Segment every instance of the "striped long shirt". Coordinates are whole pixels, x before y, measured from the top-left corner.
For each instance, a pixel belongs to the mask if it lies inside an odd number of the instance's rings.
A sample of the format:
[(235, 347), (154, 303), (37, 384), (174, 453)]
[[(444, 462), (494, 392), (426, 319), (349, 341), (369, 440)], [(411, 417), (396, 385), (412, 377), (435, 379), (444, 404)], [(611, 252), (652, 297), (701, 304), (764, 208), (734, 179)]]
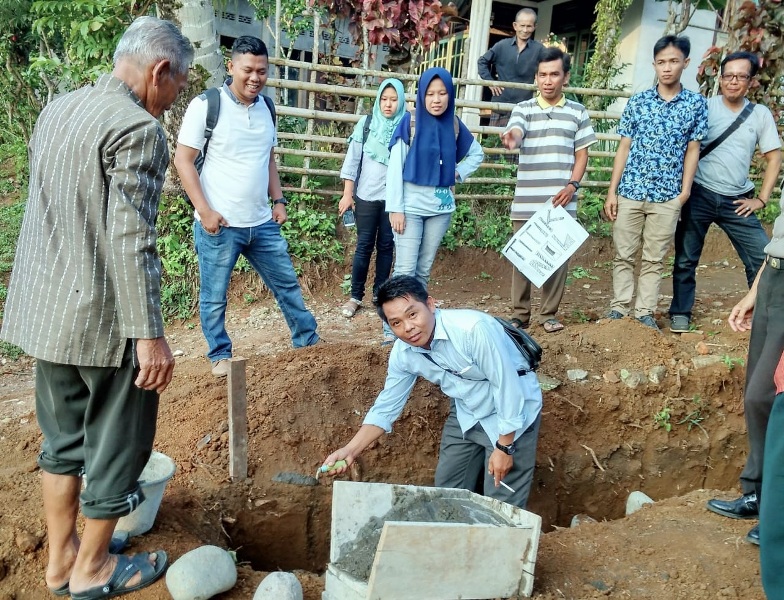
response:
[[(506, 131), (517, 129), (522, 132), (523, 138), (520, 150), (516, 188), (511, 210), (511, 220), (527, 220), (551, 198), (566, 186), (571, 179), (576, 152), (591, 145), (597, 141), (585, 106), (562, 97), (556, 106), (551, 106), (537, 97), (517, 104), (513, 110)], [(576, 216), (577, 194), (565, 208), (572, 216)]]
[(105, 74), (94, 85), (81, 88), (50, 103), (40, 115), (30, 145), (31, 156), (29, 194), (8, 293), (1, 337), (19, 346), (34, 357), (56, 363), (86, 366), (119, 366), (128, 339), (149, 339), (163, 336), (163, 322), (160, 305), (160, 262), (156, 249), (155, 221), (169, 155), (163, 129), (123, 81)]

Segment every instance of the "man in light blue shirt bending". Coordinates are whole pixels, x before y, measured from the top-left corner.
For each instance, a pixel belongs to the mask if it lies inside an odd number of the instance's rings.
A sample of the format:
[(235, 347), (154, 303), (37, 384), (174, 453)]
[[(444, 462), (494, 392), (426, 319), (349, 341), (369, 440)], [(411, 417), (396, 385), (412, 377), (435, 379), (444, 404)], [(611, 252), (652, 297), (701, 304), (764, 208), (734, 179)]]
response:
[(345, 472), (363, 450), (385, 433), (390, 433), (394, 422), (400, 416), (419, 375), (438, 386), (451, 399), (451, 409), (444, 427), (435, 477), (435, 486), (474, 490), (478, 474), (475, 467), (481, 459), (486, 468), (483, 486), (483, 494), (525, 509), (532, 483), (542, 403), (542, 394), (535, 374), (496, 320), (483, 312), (471, 310), (448, 310), (436, 309), (434, 300), (420, 281), (413, 276), (395, 276), (379, 287), (377, 305), (379, 314), (398, 338), (391, 352), (385, 384), (358, 432), (348, 444), (327, 457), (325, 464), (332, 465), (339, 460), (346, 460), (346, 466), (330, 471), (332, 475)]

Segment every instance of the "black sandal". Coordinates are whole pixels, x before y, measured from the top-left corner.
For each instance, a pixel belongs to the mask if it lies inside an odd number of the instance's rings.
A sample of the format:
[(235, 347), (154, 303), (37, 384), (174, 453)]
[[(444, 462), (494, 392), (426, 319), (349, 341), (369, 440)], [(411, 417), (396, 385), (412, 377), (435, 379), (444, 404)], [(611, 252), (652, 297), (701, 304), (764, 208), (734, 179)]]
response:
[(521, 319), (517, 318), (511, 318), (510, 321), (514, 327), (521, 329), (528, 329), (530, 324), (528, 323), (530, 322), (523, 322)]

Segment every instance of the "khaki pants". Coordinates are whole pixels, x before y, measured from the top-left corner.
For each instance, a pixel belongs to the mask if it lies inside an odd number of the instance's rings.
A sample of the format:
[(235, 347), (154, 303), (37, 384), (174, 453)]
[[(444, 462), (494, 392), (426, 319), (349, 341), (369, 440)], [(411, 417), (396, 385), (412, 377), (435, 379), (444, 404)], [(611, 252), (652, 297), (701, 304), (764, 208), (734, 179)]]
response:
[(617, 218), (613, 228), (613, 239), (615, 250), (613, 277), (613, 286), (614, 296), (610, 307), (624, 315), (630, 314), (631, 299), (634, 293), (634, 279), (635, 257), (642, 244), (641, 264), (634, 313), (636, 318), (654, 314), (657, 306), (664, 257), (671, 246), (680, 213), (681, 203), (676, 200), (660, 203), (632, 200), (619, 196)]
[[(549, 319), (555, 317), (564, 294), (566, 281), (568, 273), (568, 260), (545, 282), (541, 290), (541, 303), (538, 321), (540, 325)], [(524, 323), (529, 323), (531, 315), (531, 283), (517, 268), (513, 266), (511, 297), (513, 308), (513, 316), (519, 319)], [(512, 222), (515, 234), (527, 222), (516, 220)]]

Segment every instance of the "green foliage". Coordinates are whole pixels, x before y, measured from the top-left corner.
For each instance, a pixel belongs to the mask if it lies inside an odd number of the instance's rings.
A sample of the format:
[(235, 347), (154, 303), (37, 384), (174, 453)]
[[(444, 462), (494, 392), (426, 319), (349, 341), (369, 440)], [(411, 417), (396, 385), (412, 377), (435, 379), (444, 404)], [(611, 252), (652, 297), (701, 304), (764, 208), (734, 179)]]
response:
[(578, 202), (577, 216), (578, 220), (590, 234), (602, 237), (611, 237), (612, 233), (612, 224), (603, 218), (604, 197), (591, 190), (585, 190)]
[(349, 295), (351, 290), (351, 274), (344, 274), (343, 280), (340, 284), (340, 288), (344, 296), (345, 295)]
[(0, 0), (0, 20), (5, 24), (0, 39), (0, 61), (5, 66), (0, 71), (0, 143), (28, 142), (37, 116), (42, 108), (58, 93), (70, 91), (95, 78), (99, 72), (110, 70), (111, 62), (116, 43), (124, 30), (134, 17), (147, 11), (151, 2), (131, 2), (125, 0)]
[(13, 204), (0, 206), (0, 277), (5, 277), (11, 270), (15, 253), (17, 240), (20, 231), (25, 208), (25, 202), (17, 202)]
[(161, 296), (163, 313), (167, 319), (186, 319), (192, 316), (197, 302), (199, 281), (198, 260), (194, 249), (192, 233), (193, 219), (193, 210), (182, 197), (163, 197), (157, 225), (158, 229), (158, 248), (163, 268)]
[(8, 359), (15, 361), (24, 355), (24, 351), (20, 348), (14, 345), (4, 341), (0, 341), (0, 355)]
[(702, 401), (699, 395), (694, 395), (691, 402), (691, 410), (684, 418), (677, 422), (678, 425), (687, 424), (687, 430), (690, 431), (694, 427), (698, 427), (704, 431), (705, 431), (700, 423), (706, 418), (702, 413), (703, 407)]
[(456, 209), (453, 215), (450, 227), (443, 239), (442, 246), (450, 250), (465, 246), (500, 251), (512, 235), (512, 228), (508, 213), (508, 201), (489, 201), (479, 202), (461, 201), (456, 203)]
[(733, 357), (726, 354), (722, 356), (722, 362), (727, 366), (729, 370), (733, 370), (735, 366), (745, 366), (745, 359), (738, 357)]
[(658, 412), (654, 413), (653, 417), (656, 428), (662, 428), (666, 430), (664, 431), (670, 432), (672, 428), (671, 417), (671, 408), (665, 404)]
[(290, 198), (288, 209), (288, 220), (282, 227), (282, 235), (287, 239), (296, 272), (301, 274), (303, 264), (311, 262), (343, 262), (343, 247), (336, 237), (336, 217), (337, 211), (331, 210), (329, 214), (325, 211), (319, 196), (311, 194), (293, 194)]
[(571, 278), (576, 280), (583, 279), (598, 280), (600, 277), (593, 275), (589, 269), (579, 266), (572, 269), (569, 275)]

